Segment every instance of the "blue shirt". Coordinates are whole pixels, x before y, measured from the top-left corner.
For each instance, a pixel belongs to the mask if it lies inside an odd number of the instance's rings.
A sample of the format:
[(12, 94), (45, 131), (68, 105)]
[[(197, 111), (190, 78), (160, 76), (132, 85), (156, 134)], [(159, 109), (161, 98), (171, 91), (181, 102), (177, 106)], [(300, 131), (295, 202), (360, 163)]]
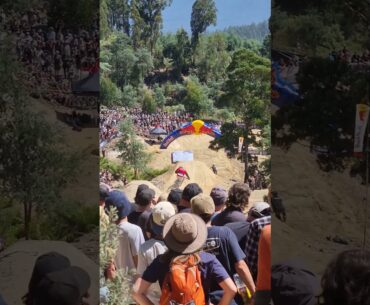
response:
[[(209, 293), (211, 288), (212, 280), (216, 281), (217, 283), (221, 282), (230, 277), (229, 276), (225, 269), (217, 259), (214, 255), (204, 252), (200, 252), (201, 263), (199, 265), (199, 269), (201, 274), (201, 278), (202, 284), (206, 297), (206, 301), (209, 302)], [(153, 283), (159, 281), (161, 288), (166, 275), (169, 271), (169, 264), (164, 264), (166, 263), (160, 261), (160, 255), (149, 265), (142, 275), (142, 279), (148, 282)]]

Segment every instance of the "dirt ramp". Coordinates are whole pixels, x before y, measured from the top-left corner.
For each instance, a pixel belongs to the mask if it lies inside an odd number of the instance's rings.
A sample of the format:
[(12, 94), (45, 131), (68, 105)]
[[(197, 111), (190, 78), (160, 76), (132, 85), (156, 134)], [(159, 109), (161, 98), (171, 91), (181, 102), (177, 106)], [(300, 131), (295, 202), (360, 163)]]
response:
[(134, 200), (138, 186), (142, 184), (148, 185), (149, 187), (150, 188), (154, 190), (156, 194), (156, 197), (160, 196), (162, 193), (162, 191), (156, 186), (152, 183), (148, 181), (140, 180), (135, 180), (124, 186), (122, 190), (126, 195), (131, 202), (134, 202)]
[[(153, 183), (165, 191), (170, 191), (170, 189), (179, 186), (180, 189), (184, 189), (184, 187), (190, 183), (196, 183), (202, 188), (204, 192), (209, 193), (214, 186), (220, 186), (227, 187), (224, 182), (224, 179), (214, 174), (210, 167), (204, 163), (200, 161), (191, 161), (187, 162), (180, 162), (175, 165), (172, 165), (169, 171), (153, 180)], [(181, 166), (186, 169), (190, 177), (189, 181), (186, 177), (182, 183), (177, 183), (178, 178), (174, 171)]]
[(4, 251), (0, 257), (0, 292), (6, 303), (10, 305), (23, 305), (21, 298), (26, 294), (28, 286), (37, 257), (48, 252), (57, 252), (69, 258), (72, 265), (80, 267), (90, 274), (91, 284), (89, 291), (91, 295), (92, 304), (98, 304), (99, 300), (99, 267), (91, 260), (80, 251), (72, 245), (65, 242), (57, 241), (21, 241), (16, 243)]

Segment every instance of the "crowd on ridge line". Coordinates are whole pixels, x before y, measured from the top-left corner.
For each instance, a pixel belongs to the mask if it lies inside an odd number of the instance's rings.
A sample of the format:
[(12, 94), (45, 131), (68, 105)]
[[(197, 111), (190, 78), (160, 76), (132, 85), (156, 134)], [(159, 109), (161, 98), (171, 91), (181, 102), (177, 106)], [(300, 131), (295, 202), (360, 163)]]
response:
[(77, 109), (97, 109), (98, 101), (97, 97), (85, 96), (78, 96), (73, 94), (71, 85), (73, 80), (84, 78), (93, 72), (97, 72), (99, 65), (99, 45), (98, 18), (95, 18), (90, 29), (80, 28), (75, 31), (66, 28), (61, 20), (53, 26), (48, 25), (47, 3), (37, 8), (31, 9), (25, 12), (18, 12), (13, 10), (7, 11), (0, 8), (0, 28), (10, 34), (16, 36), (15, 45), (18, 60), (24, 63), (27, 70), (23, 75), (29, 86), (35, 90), (36, 94), (61, 105)]
[[(147, 113), (139, 108), (118, 107), (110, 109), (102, 109), (100, 112), (100, 142), (108, 142), (115, 138), (119, 135), (119, 122), (130, 117), (134, 125), (136, 133), (140, 136), (150, 138), (150, 131), (158, 127), (164, 130), (167, 135), (178, 129), (184, 124), (190, 122), (194, 119), (194, 116), (189, 113), (180, 111), (176, 111), (173, 113), (159, 110), (154, 113)], [(218, 123), (208, 123), (209, 126), (216, 129), (220, 129), (221, 125)]]
[[(323, 278), (321, 292), (317, 276), (307, 268), (301, 260), (295, 259), (271, 266), (271, 212), (278, 213), (266, 202), (254, 203), (246, 216), (243, 211), (248, 204), (250, 192), (248, 185), (240, 183), (234, 184), (228, 192), (220, 187), (215, 187), (209, 195), (204, 193), (199, 185), (193, 183), (186, 186), (184, 190), (174, 189), (168, 194), (157, 194), (148, 186), (144, 184), (138, 186), (134, 202), (130, 202), (124, 192), (110, 189), (106, 184), (100, 184), (100, 216), (101, 226), (106, 227), (109, 223), (107, 212), (112, 207), (116, 208), (118, 218), (116, 224), (120, 234), (118, 251), (112, 257), (112, 262), (106, 267), (105, 280), (113, 280), (117, 270), (124, 270), (133, 275), (132, 304), (149, 305), (185, 304), (189, 302), (196, 304), (239, 304), (270, 305), (272, 300), (274, 305), (352, 305), (369, 304), (370, 298), (366, 280), (370, 270), (370, 251), (352, 250), (341, 253), (327, 268)], [(188, 283), (184, 282), (176, 271), (194, 268), (192, 272), (187, 273)], [(105, 286), (101, 290), (101, 300), (103, 305), (109, 292)], [(343, 272), (347, 275), (343, 278), (338, 275)], [(273, 192), (271, 202), (277, 193)]]

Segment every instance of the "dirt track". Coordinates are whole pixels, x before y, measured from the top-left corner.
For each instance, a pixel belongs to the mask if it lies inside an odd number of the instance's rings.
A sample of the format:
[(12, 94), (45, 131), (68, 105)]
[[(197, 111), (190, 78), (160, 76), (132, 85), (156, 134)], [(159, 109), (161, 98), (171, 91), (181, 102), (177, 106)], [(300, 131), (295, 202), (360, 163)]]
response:
[[(361, 247), (363, 235), (364, 213), (363, 198), (366, 192), (365, 187), (361, 185), (359, 180), (351, 178), (347, 173), (326, 173), (319, 170), (315, 155), (309, 153), (308, 148), (296, 143), (287, 153), (277, 148), (273, 148), (272, 169), (273, 167), (272, 183), (273, 187), (279, 194), (283, 198), (287, 212), (287, 220), (285, 224), (274, 218), (272, 236), (274, 247), (272, 259), (274, 263), (295, 256), (302, 258), (315, 272), (320, 274), (335, 254), (349, 248)], [(350, 244), (346, 245), (327, 240), (327, 237), (336, 237), (342, 238)], [(370, 236), (368, 236), (368, 246), (370, 243)]]

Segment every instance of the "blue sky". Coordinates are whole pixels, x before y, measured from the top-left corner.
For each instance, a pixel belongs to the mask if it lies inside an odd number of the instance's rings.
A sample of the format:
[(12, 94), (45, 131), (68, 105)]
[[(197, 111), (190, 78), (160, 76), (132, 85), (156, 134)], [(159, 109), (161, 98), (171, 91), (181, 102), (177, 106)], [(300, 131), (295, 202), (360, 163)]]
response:
[[(221, 30), (229, 26), (238, 25), (246, 25), (254, 22), (258, 22), (266, 20), (269, 18), (271, 11), (271, 4), (270, 0), (215, 0), (217, 9), (217, 23), (216, 27), (209, 27), (207, 31)], [(191, 10), (194, 0), (173, 0), (172, 5), (164, 10), (163, 15), (163, 32), (176, 32), (181, 26), (190, 33), (190, 26)]]

